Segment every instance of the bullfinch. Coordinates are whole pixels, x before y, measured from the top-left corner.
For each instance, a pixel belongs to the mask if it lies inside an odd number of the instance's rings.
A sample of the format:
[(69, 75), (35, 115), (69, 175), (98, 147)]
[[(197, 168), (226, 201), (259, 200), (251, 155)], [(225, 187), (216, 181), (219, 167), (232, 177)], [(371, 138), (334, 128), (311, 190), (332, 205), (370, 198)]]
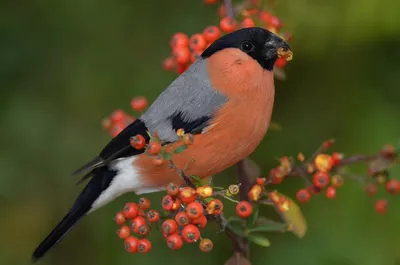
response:
[(129, 192), (140, 194), (159, 191), (165, 188), (169, 182), (182, 183), (182, 180), (175, 170), (167, 166), (155, 166), (150, 156), (145, 155), (143, 150), (134, 149), (130, 144), (131, 137), (140, 134), (149, 142), (148, 132), (152, 134), (156, 132), (163, 142), (173, 146), (178, 139), (176, 131), (181, 128), (187, 133), (193, 134), (194, 142), (187, 150), (173, 157), (174, 164), (179, 168), (185, 168), (186, 175), (196, 175), (202, 178), (214, 175), (242, 160), (252, 153), (266, 134), (272, 113), (275, 94), (273, 69), (276, 59), (285, 53), (290, 60), (292, 55), (289, 45), (279, 37), (263, 28), (254, 27), (241, 29), (226, 35), (212, 43), (192, 65), (166, 88), (146, 111), (107, 144), (98, 156), (75, 172), (75, 174), (83, 174), (85, 178), (91, 178), (67, 214), (36, 249), (33, 254), (33, 262), (40, 258), (55, 245), (85, 216), (123, 194)]

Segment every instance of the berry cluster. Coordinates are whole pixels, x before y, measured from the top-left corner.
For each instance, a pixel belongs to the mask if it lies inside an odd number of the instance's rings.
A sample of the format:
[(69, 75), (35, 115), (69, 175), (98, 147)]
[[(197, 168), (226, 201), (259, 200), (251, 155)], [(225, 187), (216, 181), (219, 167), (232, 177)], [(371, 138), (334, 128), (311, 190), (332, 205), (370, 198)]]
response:
[[(191, 64), (195, 62), (206, 48), (216, 40), (225, 34), (229, 33), (242, 28), (252, 27), (256, 26), (265, 28), (281, 37), (288, 42), (292, 39), (291, 35), (280, 31), (283, 25), (280, 19), (263, 8), (262, 1), (254, 0), (247, 0), (233, 7), (233, 17), (228, 16), (227, 8), (225, 4), (221, 3), (218, 8), (218, 13), (220, 20), (219, 25), (212, 25), (205, 27), (202, 32), (195, 33), (190, 36), (182, 32), (178, 32), (173, 35), (170, 41), (171, 55), (163, 61), (163, 66), (166, 71), (173, 71), (179, 74), (183, 73)], [(283, 69), (286, 65), (287, 61), (284, 57), (277, 59), (275, 64), (276, 68)], [(221, 1), (215, 0), (205, 0), (205, 4), (216, 4)]]

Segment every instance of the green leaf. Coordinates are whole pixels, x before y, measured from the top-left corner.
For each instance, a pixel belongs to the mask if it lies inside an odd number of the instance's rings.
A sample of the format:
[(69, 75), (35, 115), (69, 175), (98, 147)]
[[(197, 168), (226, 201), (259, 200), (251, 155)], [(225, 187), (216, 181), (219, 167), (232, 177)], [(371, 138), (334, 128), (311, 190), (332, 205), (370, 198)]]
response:
[(282, 231), (286, 230), (288, 226), (286, 223), (270, 222), (270, 223), (259, 225), (254, 226), (250, 228), (247, 229), (248, 233), (261, 232), (267, 232)]
[(232, 223), (236, 222), (241, 223), (243, 222), (243, 219), (239, 218), (241, 217), (236, 216), (232, 216), (227, 219), (228, 223)]
[(164, 155), (164, 159), (168, 161), (172, 160), (173, 154), (172, 154), (168, 152), (164, 152), (163, 157)]
[(189, 177), (195, 180), (198, 181), (200, 181), (201, 180), (199, 176), (193, 175), (191, 176)]
[(289, 210), (285, 212), (281, 212), (276, 206), (275, 208), (285, 222), (292, 225), (292, 229), (291, 230), (294, 234), (300, 238), (304, 236), (306, 234), (307, 230), (307, 223), (302, 212), (300, 208), (295, 202), (285, 195), (278, 193), (278, 194), (286, 197), (290, 204)]
[(258, 205), (254, 205), (253, 207), (253, 211), (251, 215), (247, 219), (247, 226), (253, 225), (255, 223), (259, 216), (259, 210)]
[(183, 151), (187, 149), (187, 146), (185, 145), (181, 145), (174, 150), (174, 154), (178, 154), (183, 152)]
[(244, 236), (245, 234), (245, 229), (242, 224), (243, 219), (242, 221), (241, 219), (239, 220), (233, 217), (229, 217), (228, 220), (227, 227), (234, 233), (239, 236)]
[(269, 240), (266, 237), (258, 235), (249, 235), (248, 238), (248, 240), (260, 246), (265, 247), (269, 247), (271, 245)]

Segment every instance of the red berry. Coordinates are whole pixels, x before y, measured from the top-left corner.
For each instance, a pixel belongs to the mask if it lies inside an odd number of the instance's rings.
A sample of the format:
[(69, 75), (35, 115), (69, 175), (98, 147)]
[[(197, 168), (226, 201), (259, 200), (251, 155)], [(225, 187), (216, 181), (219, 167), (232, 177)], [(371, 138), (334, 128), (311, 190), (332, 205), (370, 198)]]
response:
[(242, 218), (246, 218), (250, 216), (251, 215), (253, 211), (253, 207), (252, 206), (249, 202), (245, 201), (240, 201), (236, 206), (236, 212), (238, 216)]
[(326, 196), (328, 199), (332, 199), (336, 197), (336, 188), (332, 186), (331, 186), (327, 188), (326, 191)]
[(369, 196), (371, 197), (375, 195), (377, 191), (376, 186), (373, 184), (368, 184), (366, 188), (366, 191), (368, 195)]
[(160, 143), (159, 142), (151, 141), (148, 146), (147, 150), (150, 155), (155, 155), (159, 154), (159, 151), (160, 153), (162, 147)]
[(146, 109), (148, 105), (148, 101), (147, 100), (144, 96), (139, 96), (141, 97), (136, 97), (131, 100), (131, 108), (135, 111), (142, 111)]
[(129, 235), (130, 237), (130, 230), (128, 226), (126, 225), (123, 226), (117, 231), (118, 237), (122, 239), (126, 239)]
[(255, 24), (253, 19), (249, 17), (245, 17), (247, 18), (244, 18), (242, 22), (240, 23), (240, 27), (243, 28), (247, 28), (256, 26), (255, 25)]
[(218, 8), (217, 13), (218, 11), (218, 15), (222, 18), (226, 16), (227, 14), (226, 9), (224, 4), (221, 4)]
[(165, 162), (165, 158), (161, 155), (159, 154), (153, 157), (152, 158), (152, 162), (154, 165), (158, 167), (164, 165)]
[(133, 218), (131, 222), (131, 230), (136, 233), (139, 234), (140, 232), (140, 228), (144, 225), (146, 225), (146, 223), (145, 219), (141, 216), (136, 216), (138, 217)]
[(166, 240), (167, 240), (167, 246), (171, 249), (173, 250), (177, 250), (181, 248), (183, 244), (183, 240), (182, 239), (177, 232), (173, 234), (168, 236)]
[(394, 195), (395, 194), (399, 194), (400, 192), (400, 181), (396, 179), (390, 179), (386, 184), (386, 188), (387, 192)]
[(111, 121), (114, 123), (122, 123), (124, 120), (126, 115), (124, 111), (120, 109), (117, 109), (119, 110), (115, 110), (112, 114), (111, 117)]
[(180, 197), (183, 203), (188, 204), (194, 201), (196, 197), (196, 192), (193, 188), (189, 187), (184, 187), (180, 192)]
[(334, 152), (331, 157), (332, 158), (332, 162), (334, 166), (338, 164), (343, 159), (344, 155), (342, 153)]
[(275, 63), (275, 66), (279, 68), (284, 68), (286, 66), (287, 62), (287, 60), (286, 59), (282, 57), (283, 58), (278, 58)]
[(176, 214), (175, 219), (175, 220), (179, 226), (184, 226), (190, 223), (190, 219), (186, 213), (187, 212), (180, 212)]
[(179, 210), (179, 209), (181, 205), (181, 200), (179, 198), (175, 198), (175, 201), (174, 199), (173, 204), (171, 209), (172, 211), (176, 211)]
[(124, 124), (119, 123), (112, 125), (112, 126), (110, 130), (110, 133), (112, 137), (116, 137), (117, 136), (124, 130), (126, 126)]
[(176, 70), (177, 74), (181, 74), (187, 70), (189, 66), (187, 65), (189, 64), (178, 64), (176, 68)]
[(201, 216), (195, 219), (194, 220), (193, 218), (191, 223), (198, 226), (201, 229), (205, 228), (207, 224), (207, 219), (205, 215), (201, 215)]
[(167, 58), (163, 61), (163, 67), (166, 71), (170, 71), (174, 69), (176, 65), (176, 61), (175, 60), (172, 56)]
[(218, 0), (203, 0), (205, 4), (214, 4), (218, 2)]
[(220, 26), (221, 30), (227, 33), (233, 32), (235, 30), (236, 26), (236, 22), (233, 18), (229, 17), (223, 17), (220, 22)]
[(170, 43), (171, 48), (186, 46), (188, 46), (189, 42), (189, 39), (187, 35), (183, 33), (179, 32), (173, 35), (171, 40)]
[(388, 144), (384, 146), (383, 146), (380, 152), (382, 156), (384, 156), (386, 158), (391, 159), (397, 156), (396, 150), (394, 146), (392, 144)]
[(274, 28), (279, 29), (281, 26), (282, 28), (282, 23), (278, 17), (272, 16), (269, 21), (270, 26)]
[(220, 29), (216, 26), (209, 26), (205, 28), (203, 32), (203, 35), (205, 39), (208, 43), (211, 43), (218, 39), (221, 35), (221, 33)]
[(174, 60), (179, 64), (185, 64), (189, 62), (190, 58), (190, 52), (188, 48), (186, 47), (178, 47), (174, 49), (172, 55), (173, 53)]
[(151, 204), (150, 199), (149, 199), (145, 197), (141, 197), (138, 202), (138, 205), (140, 209), (146, 210), (150, 208)]
[(204, 210), (202, 204), (196, 201), (195, 201), (193, 202), (192, 202), (186, 206), (186, 212), (188, 216), (190, 219), (194, 219), (200, 217), (202, 214), (203, 216)]
[(171, 211), (174, 201), (174, 200), (171, 195), (167, 195), (163, 197), (162, 202), (162, 208), (166, 211)]
[(172, 183), (169, 183), (167, 187), (167, 193), (172, 196), (177, 196), (179, 194), (180, 190), (180, 186), (176, 184)]
[(151, 249), (151, 243), (147, 238), (143, 238), (143, 239), (138, 240), (137, 247), (139, 253), (146, 253), (150, 251)]
[(193, 243), (200, 239), (200, 232), (199, 228), (192, 224), (189, 224), (182, 229), (182, 236), (184, 240), (188, 243)]
[(128, 236), (124, 241), (124, 245), (127, 252), (132, 253), (136, 253), (138, 249), (138, 245), (139, 239), (135, 237), (131, 236)]
[(136, 217), (138, 213), (139, 208), (137, 204), (132, 202), (127, 202), (129, 203), (126, 203), (123, 209), (123, 213), (126, 218), (131, 219)]
[(327, 187), (329, 184), (329, 179), (330, 181), (329, 175), (325, 172), (316, 172), (313, 177), (313, 184), (317, 187), (322, 188), (320, 189)]
[(125, 216), (122, 212), (118, 212), (115, 217), (114, 219), (115, 221), (118, 225), (122, 225), (125, 224), (126, 220)]
[(164, 221), (162, 225), (162, 233), (166, 235), (169, 235), (174, 233), (177, 232), (178, 228), (178, 225), (175, 220), (171, 219), (168, 219)]
[(189, 41), (189, 45), (190, 49), (195, 50), (204, 50), (206, 47), (207, 43), (203, 35), (201, 34), (195, 34), (193, 35), (192, 35)]
[(148, 211), (146, 215), (147, 221), (151, 223), (155, 223), (159, 221), (160, 219), (160, 215), (158, 211), (154, 210), (149, 210), (151, 211)]
[(311, 196), (309, 190), (307, 189), (301, 189), (296, 193), (296, 197), (298, 201), (303, 203), (308, 202)]
[(146, 141), (144, 137), (142, 135), (138, 134), (138, 135), (131, 137), (130, 141), (130, 145), (134, 148), (138, 150), (140, 150), (144, 148), (146, 143)]
[(206, 238), (205, 238), (200, 241), (199, 247), (202, 252), (210, 252), (213, 248), (213, 243), (210, 239)]
[(260, 20), (266, 23), (269, 23), (272, 17), (272, 16), (269, 12), (265, 11), (261, 11), (259, 14), (259, 16)]
[(308, 188), (308, 190), (309, 190), (311, 194), (319, 194), (322, 190), (322, 189), (314, 185), (310, 185)]
[(385, 213), (386, 213), (388, 205), (388, 201), (385, 199), (380, 199), (378, 200), (377, 200), (375, 204), (375, 208), (377, 212), (382, 214)]
[(146, 216), (145, 212), (141, 209), (139, 209), (138, 214), (138, 216), (145, 217)]
[(264, 185), (265, 184), (265, 180), (267, 179), (258, 177), (256, 179), (256, 183), (259, 185)]
[(145, 223), (138, 227), (137, 231), (138, 230), (137, 234), (138, 233), (141, 236), (146, 236), (148, 235), (150, 231), (150, 227)]
[(224, 207), (222, 202), (220, 200), (216, 199), (214, 199), (207, 204), (206, 211), (208, 214), (217, 215), (221, 214), (223, 210)]

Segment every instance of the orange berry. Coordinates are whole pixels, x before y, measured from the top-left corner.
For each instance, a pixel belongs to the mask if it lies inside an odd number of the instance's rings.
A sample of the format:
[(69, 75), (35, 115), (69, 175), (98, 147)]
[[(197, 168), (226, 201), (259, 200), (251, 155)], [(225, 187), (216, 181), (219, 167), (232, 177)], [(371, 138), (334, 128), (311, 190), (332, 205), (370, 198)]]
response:
[(189, 62), (191, 54), (190, 53), (189, 49), (186, 47), (178, 47), (174, 49), (172, 55), (173, 53), (174, 60), (179, 64), (185, 64)]
[(206, 211), (208, 214), (217, 215), (221, 214), (221, 211), (222, 213), (224, 207), (222, 202), (220, 200), (216, 199), (214, 199), (207, 204)]
[(213, 42), (219, 38), (220, 38), (221, 34), (221, 33), (220, 29), (216, 26), (212, 25), (214, 26), (209, 26), (204, 29), (203, 34), (203, 35), (205, 39), (208, 43), (212, 43)]
[(249, 17), (245, 17), (247, 18), (244, 18), (242, 22), (240, 23), (240, 27), (243, 28), (247, 28), (256, 26), (255, 25), (255, 23), (253, 19)]
[(119, 110), (115, 110), (111, 115), (111, 118), (110, 118), (113, 123), (122, 123), (124, 120), (126, 115), (124, 111), (120, 109), (117, 109)]
[(164, 235), (169, 235), (173, 234), (178, 231), (178, 226), (175, 220), (171, 219), (168, 219), (164, 221), (161, 228)]
[(248, 193), (248, 196), (250, 200), (254, 201), (258, 201), (261, 195), (262, 191), (262, 186), (257, 184), (253, 186)]
[(137, 247), (139, 253), (144, 253), (142, 254), (149, 252), (151, 249), (151, 243), (147, 238), (143, 238), (143, 239), (138, 240)]
[(145, 219), (141, 216), (136, 216), (138, 217), (133, 218), (131, 222), (131, 230), (136, 233), (137, 233), (141, 232), (138, 230), (144, 225), (146, 225), (146, 223)]
[(159, 154), (159, 151), (160, 153), (162, 147), (160, 143), (159, 142), (151, 141), (148, 146), (147, 149), (148, 153), (151, 155), (155, 155)]
[(234, 31), (236, 27), (236, 22), (233, 18), (229, 17), (225, 17), (220, 20), (220, 27), (223, 32), (229, 33)]
[(375, 208), (377, 212), (382, 214), (385, 213), (386, 213), (388, 205), (388, 201), (385, 199), (380, 199), (378, 200), (377, 200), (375, 204)]
[(193, 188), (189, 187), (184, 187), (180, 192), (180, 197), (183, 203), (188, 204), (194, 201), (196, 197), (196, 192)]
[(344, 156), (342, 153), (334, 152), (331, 157), (332, 158), (332, 162), (333, 166), (337, 165), (342, 160)]
[(287, 60), (286, 59), (282, 57), (283, 58), (278, 58), (275, 62), (275, 66), (279, 68), (284, 68), (286, 66), (287, 62)]
[(138, 135), (131, 137), (130, 141), (130, 145), (134, 148), (138, 150), (140, 150), (144, 148), (146, 143), (146, 141), (144, 137), (142, 135), (138, 134)]
[(147, 221), (151, 223), (155, 223), (159, 221), (160, 219), (160, 215), (158, 211), (154, 210), (151, 210), (146, 213), (146, 215)]
[(146, 236), (148, 235), (150, 231), (150, 227), (146, 224), (141, 224), (143, 225), (139, 226), (137, 230), (139, 231), (137, 233), (141, 236)]
[(177, 196), (179, 194), (180, 190), (180, 186), (176, 184), (172, 183), (169, 183), (167, 187), (167, 193), (172, 196)]
[(400, 181), (396, 179), (390, 179), (386, 184), (386, 188), (387, 192), (394, 195), (395, 194), (399, 194), (400, 192)]
[(201, 215), (200, 217), (193, 219), (192, 219), (191, 223), (198, 226), (201, 229), (205, 228), (207, 224), (207, 219), (205, 215)]
[(314, 163), (317, 169), (318, 170), (322, 172), (326, 172), (330, 171), (333, 165), (333, 162), (332, 157), (326, 154), (318, 154), (314, 160)]
[(266, 180), (267, 179), (263, 178), (257, 177), (256, 179), (256, 183), (259, 185), (264, 185)]
[(190, 49), (195, 50), (193, 51), (200, 50), (200, 51), (204, 50), (207, 44), (207, 43), (203, 35), (198, 33), (193, 35), (192, 35), (189, 41), (189, 45)]
[(177, 74), (181, 74), (187, 70), (189, 66), (187, 65), (189, 64), (178, 64), (176, 68), (176, 72)]
[(274, 16), (272, 16), (269, 21), (270, 26), (274, 28), (279, 29), (281, 26), (282, 28), (282, 23), (278, 17)]
[(138, 242), (140, 241), (136, 237), (130, 236), (124, 240), (124, 245), (127, 252), (132, 253), (136, 253), (138, 249), (137, 248)]
[(139, 208), (137, 204), (132, 202), (127, 202), (124, 207), (122, 213), (123, 211), (124, 216), (129, 219), (135, 218), (137, 216)]
[(163, 210), (167, 211), (171, 211), (174, 201), (171, 195), (167, 195), (163, 197), (162, 202), (162, 206)]
[(122, 225), (125, 224), (126, 220), (125, 216), (122, 212), (118, 212), (115, 217), (114, 219), (115, 221), (118, 225)]
[(343, 185), (344, 181), (342, 176), (338, 175), (333, 175), (335, 176), (332, 176), (331, 180), (332, 186), (337, 187), (341, 187)]
[(388, 144), (384, 146), (383, 146), (380, 152), (380, 154), (386, 158), (391, 159), (397, 156), (396, 150), (394, 146), (392, 144)]
[(123, 226), (117, 231), (118, 237), (122, 239), (126, 239), (129, 235), (130, 237), (130, 230), (128, 226), (126, 225)]
[(170, 249), (174, 250), (178, 250), (182, 247), (183, 243), (183, 241), (181, 237), (180, 237), (178, 233), (174, 233), (174, 234), (168, 236), (166, 240), (167, 241), (167, 245)]
[(186, 213), (187, 212), (180, 212), (176, 214), (175, 219), (175, 220), (179, 226), (184, 226), (190, 223), (190, 219)]
[(206, 238), (205, 238), (200, 241), (199, 247), (202, 252), (210, 252), (213, 248), (213, 243), (210, 239)]
[(149, 199), (145, 197), (141, 197), (138, 201), (138, 205), (140, 209), (146, 210), (150, 208), (151, 204), (151, 203), (150, 199)]
[(175, 61), (174, 57), (171, 56), (171, 57), (166, 58), (163, 62), (163, 66), (164, 70), (169, 71), (173, 70), (174, 69), (176, 65), (176, 61)]
[(181, 205), (181, 200), (179, 198), (175, 198), (175, 200), (173, 202), (171, 210), (174, 211), (180, 210), (179, 209)]
[(138, 216), (145, 217), (146, 216), (145, 212), (141, 209), (139, 209), (138, 212)]
[(296, 197), (298, 201), (304, 203), (308, 201), (309, 201), (309, 200), (311, 196), (310, 195), (310, 191), (309, 193), (308, 189), (301, 189), (296, 193)]
[(272, 15), (268, 12), (263, 10), (263, 11), (260, 12), (259, 15), (260, 20), (266, 23), (269, 23), (270, 19), (271, 21)]
[(200, 217), (202, 214), (203, 216), (204, 210), (202, 204), (196, 201), (189, 203), (186, 207), (186, 212), (188, 216), (190, 219), (194, 219)]
[(147, 108), (148, 104), (146, 97), (142, 96), (138, 97), (136, 97), (131, 100), (131, 108), (135, 111), (143, 111)]
[(213, 192), (213, 188), (211, 186), (205, 185), (207, 186), (201, 186), (196, 189), (196, 193), (201, 197), (206, 198), (212, 196)]
[(200, 239), (200, 232), (199, 228), (192, 224), (188, 224), (190, 225), (187, 225), (183, 228), (181, 233), (184, 240), (188, 243), (193, 243)]
[(152, 159), (152, 163), (156, 166), (158, 167), (164, 165), (165, 161), (165, 158), (161, 155), (159, 154), (155, 156)]
[(326, 196), (328, 199), (332, 199), (336, 197), (336, 188), (332, 186), (331, 186), (327, 188), (326, 191)]
[(172, 37), (170, 43), (171, 48), (186, 46), (189, 44), (189, 39), (187, 35), (183, 33), (179, 32), (177, 33), (175, 33)]
[(330, 178), (328, 174), (324, 172), (316, 172), (313, 177), (313, 184), (317, 187), (321, 188), (321, 189), (326, 187), (330, 184), (329, 183)]
[(239, 217), (243, 218), (247, 218), (251, 215), (253, 211), (253, 207), (249, 202), (245, 201), (240, 201), (236, 206), (236, 212)]

